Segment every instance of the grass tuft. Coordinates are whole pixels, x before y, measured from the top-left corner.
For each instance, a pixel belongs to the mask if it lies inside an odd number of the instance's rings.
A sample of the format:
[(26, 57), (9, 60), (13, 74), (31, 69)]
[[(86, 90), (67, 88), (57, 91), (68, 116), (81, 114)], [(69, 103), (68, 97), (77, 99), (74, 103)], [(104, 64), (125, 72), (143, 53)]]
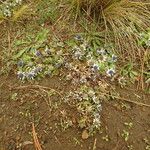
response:
[[(75, 10), (76, 14), (75, 16), (77, 21), (77, 17), (80, 23), (81, 22), (80, 17), (83, 16), (87, 18), (87, 19), (89, 23), (89, 18), (97, 25), (98, 23), (98, 30), (104, 33), (105, 44), (111, 41), (112, 43), (112, 41), (116, 44), (117, 49), (116, 49), (118, 53), (124, 56), (128, 54), (129, 57), (136, 59), (137, 56), (142, 55), (142, 52), (138, 50), (137, 43), (139, 39), (139, 32), (144, 31), (148, 26), (150, 22), (150, 12), (147, 7), (150, 3), (145, 3), (140, 1), (136, 2), (128, 0), (72, 0), (74, 1), (70, 2), (71, 10), (73, 10), (73, 15)], [(129, 51), (127, 50), (132, 49)]]
[(28, 5), (24, 5), (22, 6), (18, 9), (19, 10), (14, 11), (12, 19), (13, 21), (17, 21), (20, 17), (21, 18), (28, 13), (29, 9), (29, 6)]

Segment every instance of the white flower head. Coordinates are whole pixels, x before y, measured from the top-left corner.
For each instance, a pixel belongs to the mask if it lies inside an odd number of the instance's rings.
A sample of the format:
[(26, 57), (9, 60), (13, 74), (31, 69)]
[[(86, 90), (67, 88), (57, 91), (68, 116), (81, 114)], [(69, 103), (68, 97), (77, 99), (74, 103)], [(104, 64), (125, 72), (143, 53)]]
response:
[(115, 74), (115, 70), (112, 68), (110, 69), (108, 69), (107, 72), (106, 72), (109, 77), (111, 77)]
[(24, 72), (18, 71), (17, 73), (18, 77), (20, 80), (24, 80), (25, 78), (26, 77)]

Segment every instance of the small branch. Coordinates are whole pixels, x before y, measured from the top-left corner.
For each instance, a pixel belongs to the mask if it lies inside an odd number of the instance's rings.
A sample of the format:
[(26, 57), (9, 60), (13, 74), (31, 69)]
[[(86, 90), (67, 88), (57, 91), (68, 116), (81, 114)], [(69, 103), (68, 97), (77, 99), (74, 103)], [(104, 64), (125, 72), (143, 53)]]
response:
[(95, 138), (93, 146), (93, 149), (91, 150), (96, 150), (96, 147), (97, 139)]
[(11, 40), (10, 33), (10, 29), (6, 32), (8, 32), (8, 45), (9, 55), (10, 55), (12, 51), (11, 50)]
[(124, 101), (135, 104), (139, 106), (141, 106), (150, 107), (150, 105), (149, 104), (139, 103), (141, 102), (131, 101), (131, 100), (120, 97), (109, 95), (107, 96), (112, 96), (113, 97), (117, 100), (121, 100)]
[(29, 85), (27, 86), (21, 86), (15, 87), (9, 86), (10, 90), (17, 90), (30, 89), (41, 89), (50, 90), (54, 90), (57, 94), (61, 96), (61, 93), (52, 88), (38, 85)]
[(36, 135), (34, 123), (32, 123), (32, 130), (33, 138), (36, 150), (42, 150), (41, 146), (38, 140), (37, 133)]

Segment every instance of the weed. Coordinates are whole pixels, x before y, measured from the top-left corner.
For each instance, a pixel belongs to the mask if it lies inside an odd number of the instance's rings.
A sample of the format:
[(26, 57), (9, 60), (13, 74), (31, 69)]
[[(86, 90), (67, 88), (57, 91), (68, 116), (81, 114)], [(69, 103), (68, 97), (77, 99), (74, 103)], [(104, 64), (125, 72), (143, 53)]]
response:
[(128, 146), (128, 150), (133, 150), (133, 145), (128, 145), (127, 148)]
[(75, 137), (74, 136), (73, 140), (75, 143), (75, 145), (81, 145), (81, 142)]
[(70, 121), (67, 117), (64, 121), (64, 119), (60, 119), (60, 125), (61, 129), (65, 130), (72, 126), (73, 125), (71, 119)]
[[(78, 39), (74, 42), (68, 43), (71, 45), (72, 51), (72, 58), (76, 63), (74, 64), (72, 63), (70, 67), (70, 65), (66, 65), (67, 68), (75, 71), (76, 73), (76, 68), (78, 64), (76, 65), (77, 61), (78, 62), (82, 64), (82, 63), (86, 63), (87, 67), (85, 69), (85, 75), (83, 72), (82, 78), (93, 78), (89, 76), (87, 77), (86, 77), (88, 74), (92, 76), (92, 74), (95, 74), (95, 77), (92, 79), (96, 78), (97, 73), (99, 73), (99, 75), (105, 75), (109, 77), (113, 77), (116, 72), (116, 66), (117, 56), (112, 52), (110, 47), (104, 46), (92, 45), (91, 42), (78, 35)], [(76, 77), (71, 77), (75, 80)], [(83, 79), (83, 83), (84, 81), (86, 79)], [(82, 67), (81, 69), (83, 70)], [(78, 68), (80, 68), (79, 66)], [(76, 74), (75, 72), (74, 74)], [(76, 37), (75, 38), (76, 40)], [(76, 66), (73, 66), (74, 65)], [(69, 67), (71, 68), (68, 68)]]
[(126, 64), (121, 70), (121, 74), (120, 72), (121, 76), (122, 76), (126, 78), (130, 79), (130, 80), (132, 83), (135, 82), (138, 76), (139, 75), (137, 71), (135, 71), (134, 66), (132, 63), (130, 63)]
[(146, 145), (145, 150), (149, 150), (150, 148), (150, 143), (148, 138), (146, 137), (142, 140), (144, 141)]
[(104, 136), (101, 138), (107, 142), (110, 140), (108, 135)]
[[(44, 29), (36, 35), (37, 36), (33, 38), (32, 42), (28, 41), (15, 41), (18, 42), (14, 44), (18, 44), (16, 46), (19, 44), (29, 43), (30, 47), (26, 47), (15, 54), (13, 58), (17, 65), (17, 74), (19, 79), (22, 80), (33, 80), (36, 78), (47, 76), (52, 76), (52, 74), (56, 74), (57, 73), (57, 69), (61, 67), (63, 63), (64, 59), (61, 55), (62, 55), (62, 48), (58, 45), (50, 45), (46, 44), (47, 38), (48, 30)], [(33, 41), (34, 39), (34, 43)]]
[(14, 101), (18, 99), (18, 93), (13, 93), (11, 97), (12, 101), (13, 99)]
[(131, 122), (128, 123), (126, 122), (123, 124), (128, 127), (130, 130), (133, 126), (133, 123)]
[(102, 107), (101, 102), (103, 99), (101, 98), (106, 96), (101, 96), (105, 93), (100, 93), (99, 89), (97, 88), (94, 89), (87, 86), (82, 86), (76, 90), (76, 91), (68, 93), (65, 99), (65, 102), (71, 106), (74, 106), (79, 115), (77, 120), (78, 126), (82, 129), (86, 129), (86, 132), (87, 130), (89, 136), (94, 134), (95, 132), (100, 130), (101, 122), (101, 115)]
[(121, 134), (125, 141), (127, 142), (129, 138), (130, 133), (128, 131), (124, 130), (123, 129), (123, 133)]
[(147, 29), (147, 31), (140, 33), (139, 37), (140, 35), (139, 43), (138, 41), (139, 45), (145, 46), (143, 47), (147, 48), (145, 47), (150, 47), (150, 29)]

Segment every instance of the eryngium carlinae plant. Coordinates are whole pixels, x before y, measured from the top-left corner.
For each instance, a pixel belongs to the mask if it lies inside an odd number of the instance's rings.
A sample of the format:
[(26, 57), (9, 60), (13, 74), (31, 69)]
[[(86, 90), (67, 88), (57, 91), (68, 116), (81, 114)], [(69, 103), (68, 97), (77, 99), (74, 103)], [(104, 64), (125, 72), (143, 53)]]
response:
[(105, 42), (109, 42), (111, 41), (115, 42), (115, 43), (117, 47), (117, 52), (123, 54), (127, 56), (133, 56), (130, 58), (135, 58), (139, 55), (142, 56), (142, 53), (137, 46), (137, 41), (139, 38), (139, 32), (145, 30), (148, 26), (150, 22), (150, 12), (147, 7), (150, 3), (145, 3), (139, 0), (140, 1), (122, 0), (71, 0), (72, 2), (71, 4), (72, 10), (75, 10), (76, 14), (75, 16), (81, 16), (82, 14), (87, 15), (88, 18), (89, 16), (94, 19), (92, 20), (94, 21), (98, 21), (95, 23), (99, 23), (99, 29), (104, 32)]

